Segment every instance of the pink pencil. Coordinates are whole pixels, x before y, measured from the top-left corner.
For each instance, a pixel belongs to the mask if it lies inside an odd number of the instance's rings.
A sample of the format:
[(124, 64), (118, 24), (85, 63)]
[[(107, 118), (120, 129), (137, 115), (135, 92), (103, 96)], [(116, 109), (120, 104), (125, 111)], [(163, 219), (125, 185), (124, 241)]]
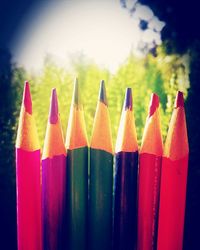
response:
[(25, 82), (23, 97), (19, 122), (16, 144), (16, 162), (17, 204), (17, 210), (18, 250), (41, 250), (41, 194), (40, 169), (40, 148), (38, 140), (35, 122), (32, 112), (32, 102), (30, 92), (29, 83)]

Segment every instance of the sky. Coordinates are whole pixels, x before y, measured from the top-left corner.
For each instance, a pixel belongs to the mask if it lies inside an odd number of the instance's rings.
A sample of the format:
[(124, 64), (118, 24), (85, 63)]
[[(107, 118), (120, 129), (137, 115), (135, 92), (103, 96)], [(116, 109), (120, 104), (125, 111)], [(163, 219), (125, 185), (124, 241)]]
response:
[[(152, 28), (144, 32), (140, 30), (138, 23), (141, 17), (147, 20), (151, 19), (150, 26), (157, 26), (159, 30), (163, 27), (163, 23), (159, 22), (148, 7), (139, 5), (137, 6), (137, 10), (134, 16), (130, 16), (129, 12), (120, 5), (120, 1), (114, 0), (67, 0), (57, 1), (53, 0), (41, 5), (37, 4), (27, 16), (13, 42), (11, 46), (12, 53), (14, 57), (14, 61), (28, 70), (37, 70), (41, 69), (46, 55), (51, 55), (56, 63), (66, 66), (70, 64), (70, 61), (75, 55), (82, 54), (96, 63), (101, 66), (107, 68), (112, 72), (116, 71), (119, 65), (123, 63), (131, 51), (138, 52), (138, 45), (143, 41), (151, 42), (154, 39), (159, 45), (161, 42), (159, 33), (153, 32)], [(131, 5), (134, 3), (130, 0), (127, 5)]]

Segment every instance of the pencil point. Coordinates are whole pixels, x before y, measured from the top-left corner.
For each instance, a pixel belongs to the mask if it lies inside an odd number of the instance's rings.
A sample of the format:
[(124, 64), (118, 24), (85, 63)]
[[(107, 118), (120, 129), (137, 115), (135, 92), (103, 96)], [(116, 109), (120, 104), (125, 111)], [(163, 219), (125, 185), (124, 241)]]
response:
[(178, 91), (176, 97), (174, 107), (176, 108), (180, 107), (184, 107), (184, 100), (183, 93), (180, 91)]
[(105, 83), (103, 79), (100, 83), (100, 88), (99, 97), (99, 101), (100, 101), (106, 105), (107, 107), (108, 105), (107, 98), (106, 94)]
[(56, 124), (58, 120), (58, 104), (56, 90), (54, 87), (52, 90), (51, 99), (51, 101), (49, 115), (49, 122), (52, 124)]
[(80, 105), (81, 101), (80, 99), (79, 88), (78, 80), (79, 79), (75, 78), (74, 83), (73, 98), (73, 104), (78, 105), (76, 106)]
[(29, 112), (27, 113), (32, 114), (32, 103), (30, 91), (30, 87), (28, 81), (25, 81), (24, 87), (23, 98), (23, 102), (26, 112)]
[(132, 89), (131, 88), (127, 88), (126, 91), (124, 103), (124, 110), (130, 109), (131, 111), (133, 107), (132, 102)]
[(159, 106), (159, 96), (154, 93), (151, 94), (151, 99), (149, 109), (149, 117), (153, 115), (156, 110)]

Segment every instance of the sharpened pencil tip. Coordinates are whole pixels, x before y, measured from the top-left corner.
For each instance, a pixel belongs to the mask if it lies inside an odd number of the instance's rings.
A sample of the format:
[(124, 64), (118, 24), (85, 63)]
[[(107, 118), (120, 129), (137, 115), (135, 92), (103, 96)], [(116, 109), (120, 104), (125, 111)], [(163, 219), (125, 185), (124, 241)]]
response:
[(56, 90), (55, 88), (52, 89), (51, 100), (50, 106), (49, 117), (49, 122), (52, 124), (56, 124), (58, 120), (58, 104)]
[(79, 79), (75, 78), (74, 83), (73, 98), (73, 104), (78, 105), (76, 106), (80, 105), (81, 101), (80, 99), (79, 88), (78, 80)]
[(151, 99), (149, 109), (149, 117), (153, 115), (156, 110), (159, 106), (159, 96), (157, 94), (153, 93), (151, 95)]
[(131, 88), (127, 88), (126, 91), (124, 103), (124, 110), (130, 109), (131, 111), (133, 107), (132, 98), (132, 89)]
[(28, 81), (25, 81), (24, 87), (23, 98), (23, 102), (26, 112), (29, 112), (27, 113), (32, 114), (32, 102), (29, 83)]
[(107, 98), (106, 94), (105, 83), (103, 79), (100, 83), (100, 88), (99, 97), (99, 101), (103, 103), (107, 106), (108, 106)]
[(176, 108), (180, 107), (184, 107), (184, 100), (183, 93), (180, 91), (178, 91), (176, 97), (174, 107)]

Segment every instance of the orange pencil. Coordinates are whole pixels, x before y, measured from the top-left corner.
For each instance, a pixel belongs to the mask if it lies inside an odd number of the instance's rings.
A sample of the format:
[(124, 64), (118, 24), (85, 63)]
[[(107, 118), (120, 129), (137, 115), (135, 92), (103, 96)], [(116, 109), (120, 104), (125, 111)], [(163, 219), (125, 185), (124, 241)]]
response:
[(163, 160), (162, 161), (162, 171), (161, 180), (160, 201), (159, 220), (158, 229), (158, 250), (181, 250), (183, 245), (184, 216), (185, 212), (186, 189), (187, 179), (188, 164), (189, 150), (187, 132), (185, 115), (183, 93), (178, 91), (175, 102), (175, 106), (170, 123), (168, 132), (165, 144)]
[(18, 246), (18, 250), (41, 250), (41, 193), (40, 170), (40, 148), (38, 140), (35, 122), (32, 112), (32, 104), (30, 91), (28, 82), (25, 82), (23, 98), (21, 109), (20, 117), (16, 143), (16, 172), (17, 206), (17, 230)]
[(137, 250), (149, 250), (156, 249), (157, 237), (158, 215), (159, 198), (160, 186), (160, 178), (162, 159), (163, 147), (161, 131), (160, 123), (159, 110), (159, 98), (156, 94), (152, 94), (151, 98), (151, 102), (149, 108), (149, 113), (146, 121), (139, 157), (139, 182), (138, 205), (138, 231)]

